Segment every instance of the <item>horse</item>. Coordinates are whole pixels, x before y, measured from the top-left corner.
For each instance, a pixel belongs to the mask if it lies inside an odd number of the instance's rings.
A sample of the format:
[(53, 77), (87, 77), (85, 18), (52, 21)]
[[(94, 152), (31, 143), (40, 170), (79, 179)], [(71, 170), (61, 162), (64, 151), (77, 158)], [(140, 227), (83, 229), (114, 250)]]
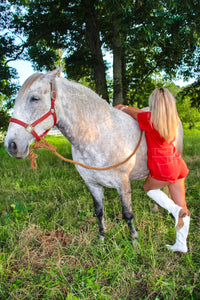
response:
[[(78, 83), (57, 76), (61, 69), (57, 69), (45, 74), (41, 73), (36, 73), (30, 76), (24, 83), (20, 89), (16, 98), (13, 115), (10, 121), (5, 140), (5, 147), (8, 153), (15, 158), (22, 159), (28, 156), (29, 152), (29, 147), (35, 140), (39, 140), (55, 125), (68, 140), (72, 146), (72, 153), (73, 159), (86, 165), (101, 168), (114, 165), (124, 160), (133, 152), (137, 145), (140, 134), (140, 129), (137, 121), (124, 112), (114, 108), (92, 90)], [(138, 235), (133, 223), (133, 214), (131, 202), (131, 190), (130, 181), (144, 179), (149, 173), (147, 162), (147, 148), (144, 133), (143, 135), (138, 150), (127, 162), (115, 168), (107, 170), (90, 170), (76, 164), (76, 168), (89, 190), (93, 199), (95, 213), (97, 218), (99, 229), (99, 238), (103, 241), (105, 231), (103, 193), (103, 187), (114, 188), (117, 190), (121, 200), (122, 208), (122, 214), (130, 229), (130, 236), (133, 241), (138, 239)], [(182, 152), (183, 138), (182, 126), (180, 126), (176, 140), (176, 146), (179, 152)]]

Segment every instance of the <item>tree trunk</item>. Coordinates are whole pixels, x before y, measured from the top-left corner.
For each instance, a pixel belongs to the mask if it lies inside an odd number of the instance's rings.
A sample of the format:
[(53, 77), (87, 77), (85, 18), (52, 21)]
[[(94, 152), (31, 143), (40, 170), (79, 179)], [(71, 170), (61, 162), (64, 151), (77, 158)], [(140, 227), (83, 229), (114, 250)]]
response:
[(114, 89), (113, 96), (113, 103), (114, 107), (116, 105), (124, 102), (123, 96), (122, 67), (122, 45), (120, 31), (120, 27), (116, 20), (112, 23), (114, 23), (113, 32), (113, 85)]
[(96, 86), (96, 90), (99, 95), (104, 99), (109, 102), (109, 98), (107, 89), (106, 76), (105, 64), (104, 64), (102, 52), (101, 48), (101, 44), (98, 25), (96, 13), (94, 4), (95, 0), (83, 0), (83, 1), (86, 11), (85, 15), (86, 19), (86, 36), (89, 47), (90, 48), (93, 60), (94, 72), (94, 77)]
[(123, 95), (123, 104), (128, 104), (127, 101), (128, 83), (128, 80), (126, 74), (127, 74), (126, 71), (126, 52), (124, 48), (122, 48), (122, 79)]

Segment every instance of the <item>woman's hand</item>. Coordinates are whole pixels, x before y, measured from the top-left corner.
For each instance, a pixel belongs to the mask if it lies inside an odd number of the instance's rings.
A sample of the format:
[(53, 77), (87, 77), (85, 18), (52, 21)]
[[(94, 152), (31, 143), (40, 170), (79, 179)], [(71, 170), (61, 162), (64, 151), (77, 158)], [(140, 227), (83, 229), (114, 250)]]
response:
[(126, 105), (119, 104), (113, 107), (120, 110), (123, 108), (121, 107), (126, 107)]
[(142, 110), (137, 108), (127, 106), (125, 105), (119, 104), (114, 107), (120, 110), (124, 110), (122, 111), (128, 114), (133, 118), (136, 120), (137, 120), (137, 117), (138, 113), (144, 112)]

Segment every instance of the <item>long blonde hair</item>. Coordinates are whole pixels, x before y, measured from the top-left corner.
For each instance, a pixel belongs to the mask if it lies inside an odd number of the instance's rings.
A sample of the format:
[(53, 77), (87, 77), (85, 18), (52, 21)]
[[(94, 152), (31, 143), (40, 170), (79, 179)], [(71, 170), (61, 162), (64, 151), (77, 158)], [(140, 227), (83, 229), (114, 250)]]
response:
[(161, 89), (155, 89), (152, 93), (149, 98), (149, 104), (150, 108), (151, 116), (150, 122), (159, 133), (166, 141), (170, 142), (175, 137), (177, 129), (177, 127), (179, 124), (179, 119), (176, 106), (176, 101), (172, 94), (170, 93), (168, 89), (164, 88), (159, 88)]

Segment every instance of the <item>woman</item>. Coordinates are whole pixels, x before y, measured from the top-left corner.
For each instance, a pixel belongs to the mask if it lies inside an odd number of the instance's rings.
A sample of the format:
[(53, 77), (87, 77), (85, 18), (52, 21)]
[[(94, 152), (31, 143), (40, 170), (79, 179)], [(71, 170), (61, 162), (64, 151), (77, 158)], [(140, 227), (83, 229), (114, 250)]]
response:
[[(145, 131), (145, 134), (147, 145), (148, 167), (150, 171), (144, 185), (144, 189), (148, 196), (154, 200), (158, 204), (169, 211), (175, 217), (176, 239), (176, 243), (173, 245), (166, 245), (172, 250), (186, 253), (188, 250), (186, 240), (188, 235), (190, 219), (189, 212), (187, 208), (185, 197), (185, 178), (188, 174), (189, 171), (184, 161), (181, 156), (175, 148), (174, 144), (176, 132), (180, 121), (178, 115), (176, 107), (176, 100), (166, 88), (154, 89), (149, 99), (149, 107), (150, 111), (146, 112), (137, 108), (130, 107), (121, 105), (117, 105), (116, 108), (120, 109), (131, 116), (138, 121), (141, 130)], [(163, 192), (159, 189), (166, 187), (164, 186), (168, 186), (172, 200)]]

